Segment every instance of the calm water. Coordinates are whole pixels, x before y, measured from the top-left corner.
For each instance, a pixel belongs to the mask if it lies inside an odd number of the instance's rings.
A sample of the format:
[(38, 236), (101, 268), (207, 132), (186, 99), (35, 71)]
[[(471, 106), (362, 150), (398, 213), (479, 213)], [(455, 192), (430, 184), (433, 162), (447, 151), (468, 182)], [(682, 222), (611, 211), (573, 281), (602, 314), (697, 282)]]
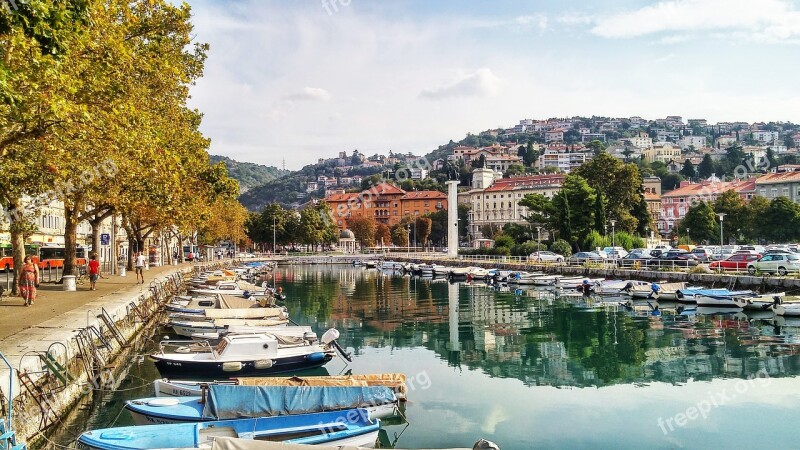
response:
[[(354, 361), (347, 365), (340, 359), (332, 360), (322, 374), (400, 372), (408, 375), (410, 390), (405, 412), (409, 424), (386, 425), (384, 440), (395, 441), (398, 448), (470, 447), (479, 437), (496, 441), (504, 450), (539, 448), (800, 448), (796, 428), (800, 413), (800, 357), (800, 323), (775, 322), (771, 316), (676, 314), (666, 309), (656, 317), (645, 307), (630, 311), (616, 305), (548, 291), (518, 291), (389, 274), (360, 268), (320, 266), (296, 266), (278, 268), (275, 281), (286, 291), (290, 317), (321, 332), (334, 325), (342, 333), (340, 343), (354, 351)], [(152, 395), (149, 383), (158, 375), (151, 363), (144, 358), (132, 360), (122, 391), (108, 395), (77, 429), (131, 424), (128, 415), (120, 411), (122, 400)]]

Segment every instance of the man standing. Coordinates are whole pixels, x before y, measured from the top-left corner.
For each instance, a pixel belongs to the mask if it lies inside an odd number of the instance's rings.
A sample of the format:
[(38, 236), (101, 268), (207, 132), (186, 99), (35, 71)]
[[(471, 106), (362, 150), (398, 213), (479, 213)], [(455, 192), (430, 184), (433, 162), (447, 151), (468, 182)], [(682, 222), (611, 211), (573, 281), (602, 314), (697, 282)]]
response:
[(141, 277), (141, 284), (145, 284), (144, 283), (143, 271), (145, 263), (145, 258), (142, 252), (137, 252), (135, 260), (135, 270), (137, 278), (137, 284)]

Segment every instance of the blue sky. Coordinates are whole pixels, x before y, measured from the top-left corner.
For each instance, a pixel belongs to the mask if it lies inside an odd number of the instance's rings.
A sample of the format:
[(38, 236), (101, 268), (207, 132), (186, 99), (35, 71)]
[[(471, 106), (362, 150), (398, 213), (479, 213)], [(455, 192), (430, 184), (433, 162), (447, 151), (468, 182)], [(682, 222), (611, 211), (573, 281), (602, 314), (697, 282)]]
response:
[(585, 115), (640, 116), (652, 119), (672, 115), (716, 121), (800, 121), (800, 94), (795, 83), (800, 65), (796, 57), (800, 42), (800, 0), (536, 1), (430, 1), (320, 0), (296, 1), (241, 0), (191, 0), (197, 40), (211, 44), (205, 75), (192, 90), (192, 105), (205, 112), (203, 130), (212, 140), (211, 152), (253, 162), (295, 169), (324, 157), (356, 149), (366, 153), (397, 151), (425, 154), (439, 145), (488, 128), (511, 126), (521, 119)]

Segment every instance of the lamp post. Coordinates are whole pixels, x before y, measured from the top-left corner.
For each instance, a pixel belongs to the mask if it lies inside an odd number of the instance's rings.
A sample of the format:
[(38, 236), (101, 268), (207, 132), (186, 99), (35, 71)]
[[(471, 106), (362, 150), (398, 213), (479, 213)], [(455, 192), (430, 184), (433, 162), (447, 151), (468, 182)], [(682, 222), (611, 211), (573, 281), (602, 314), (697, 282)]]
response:
[(273, 256), (277, 253), (276, 250), (276, 217), (273, 216)]
[(687, 245), (691, 245), (690, 234), (690, 230), (691, 229), (687, 228)]
[(720, 244), (721, 248), (724, 244), (723, 235), (723, 223), (724, 217), (727, 213), (717, 213), (718, 218), (719, 216), (720, 224)]
[(612, 227), (612, 247), (616, 247), (615, 242), (615, 228), (616, 220), (613, 219), (609, 221)]
[(410, 258), (410, 233), (411, 235), (410, 225), (408, 224), (406, 225), (407, 235), (407, 258), (411, 259)]
[(537, 247), (536, 249), (537, 259), (540, 259), (540, 233), (541, 227), (539, 226), (537, 226)]

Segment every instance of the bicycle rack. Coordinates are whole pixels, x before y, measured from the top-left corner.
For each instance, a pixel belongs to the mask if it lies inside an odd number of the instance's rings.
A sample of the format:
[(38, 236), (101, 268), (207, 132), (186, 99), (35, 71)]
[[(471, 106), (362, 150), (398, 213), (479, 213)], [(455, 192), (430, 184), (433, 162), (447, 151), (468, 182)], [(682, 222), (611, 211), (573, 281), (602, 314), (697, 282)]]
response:
[(13, 374), (14, 370), (12, 366), (5, 356), (0, 352), (0, 358), (7, 365), (9, 372), (9, 380), (7, 396), (8, 411), (6, 416), (6, 420), (0, 420), (0, 450), (26, 450), (26, 444), (17, 444), (16, 434), (13, 428)]

